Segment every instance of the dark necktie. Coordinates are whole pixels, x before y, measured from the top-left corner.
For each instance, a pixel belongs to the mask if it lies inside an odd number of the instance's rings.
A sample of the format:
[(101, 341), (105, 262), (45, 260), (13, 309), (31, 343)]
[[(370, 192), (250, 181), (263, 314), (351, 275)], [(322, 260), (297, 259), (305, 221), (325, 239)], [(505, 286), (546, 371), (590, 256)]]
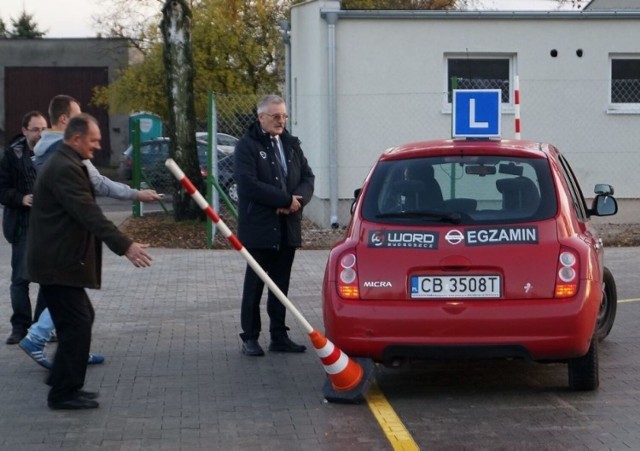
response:
[(287, 169), (286, 164), (284, 160), (284, 156), (280, 149), (279, 145), (278, 144), (278, 140), (274, 137), (271, 138), (271, 139), (274, 151), (274, 152), (279, 163), (284, 177), (286, 178), (287, 174)]
[(271, 141), (274, 153), (278, 162), (278, 167), (280, 175), (280, 179), (282, 188), (285, 192), (287, 191), (286, 184), (286, 170), (283, 163), (278, 144), (277, 139), (272, 136)]

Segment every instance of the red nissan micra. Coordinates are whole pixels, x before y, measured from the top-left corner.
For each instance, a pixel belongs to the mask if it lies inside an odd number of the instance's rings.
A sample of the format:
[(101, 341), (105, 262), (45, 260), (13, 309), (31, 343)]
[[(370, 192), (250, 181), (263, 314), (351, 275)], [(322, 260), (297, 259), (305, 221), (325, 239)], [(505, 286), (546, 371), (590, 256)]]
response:
[(588, 206), (568, 161), (553, 145), (527, 141), (488, 140), (442, 140), (408, 144), (385, 151), (368, 175), (361, 190), (357, 190), (347, 234), (330, 252), (323, 282), (323, 314), (327, 337), (351, 357), (367, 357), (394, 367), (412, 359), (515, 358), (568, 363), (569, 384), (573, 389), (592, 390), (598, 388), (598, 341), (606, 337), (613, 325), (616, 311), (616, 289), (612, 274), (603, 266), (603, 245), (589, 218), (616, 214), (618, 208), (611, 185), (596, 184), (593, 204)]

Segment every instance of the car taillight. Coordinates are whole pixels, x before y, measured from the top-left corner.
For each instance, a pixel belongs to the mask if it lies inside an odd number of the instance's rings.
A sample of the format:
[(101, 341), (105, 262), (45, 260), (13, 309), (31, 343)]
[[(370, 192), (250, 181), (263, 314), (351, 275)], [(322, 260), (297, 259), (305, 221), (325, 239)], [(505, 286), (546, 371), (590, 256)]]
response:
[(564, 298), (574, 296), (578, 289), (578, 276), (579, 272), (577, 256), (574, 251), (565, 248), (561, 250), (558, 261), (555, 290), (555, 298)]
[(347, 299), (359, 299), (359, 287), (356, 263), (356, 255), (353, 253), (347, 253), (340, 258), (337, 270), (337, 285), (338, 291), (341, 297)]

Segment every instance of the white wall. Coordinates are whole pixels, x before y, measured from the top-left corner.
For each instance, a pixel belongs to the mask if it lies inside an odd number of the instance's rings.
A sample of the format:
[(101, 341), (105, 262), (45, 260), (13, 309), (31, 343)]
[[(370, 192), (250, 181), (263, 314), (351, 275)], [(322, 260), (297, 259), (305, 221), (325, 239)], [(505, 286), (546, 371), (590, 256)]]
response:
[[(291, 129), (292, 133), (299, 136), (302, 142), (303, 149), (316, 176), (317, 181), (328, 180), (328, 167), (329, 163), (327, 154), (328, 142), (327, 138), (328, 116), (327, 79), (328, 72), (327, 63), (327, 39), (326, 24), (319, 11), (328, 4), (336, 2), (312, 1), (292, 9), (291, 23), (296, 23), (296, 28), (292, 30), (291, 40), (292, 82), (292, 100), (289, 108), (291, 115), (288, 125)], [(329, 189), (326, 183), (317, 183), (316, 197), (329, 198)]]
[[(474, 56), (483, 53), (516, 54), (514, 71), (520, 75), (522, 126), (522, 138), (551, 142), (567, 155), (581, 181), (586, 195), (590, 194), (595, 183), (608, 182), (614, 184), (618, 197), (639, 198), (640, 189), (635, 172), (640, 166), (640, 114), (610, 114), (608, 107), (611, 53), (640, 53), (640, 14), (612, 18), (607, 14), (565, 13), (513, 13), (506, 15), (484, 13), (432, 14), (382, 14), (378, 11), (368, 18), (362, 13), (356, 18), (342, 11), (336, 27), (338, 169), (338, 192), (341, 199), (350, 199), (378, 156), (385, 148), (411, 141), (449, 137), (451, 117), (445, 105), (446, 83), (445, 55), (451, 53)], [(298, 108), (294, 121), (295, 133), (301, 137), (306, 152), (313, 152), (312, 164), (316, 175), (316, 196), (321, 199), (329, 198), (326, 149), (327, 81), (327, 24), (321, 16), (321, 9), (334, 8), (337, 2), (311, 1), (292, 9), (292, 79), (298, 80), (293, 92), (293, 102)], [(502, 117), (503, 137), (514, 137), (513, 108), (505, 108)], [(549, 56), (552, 49), (559, 51), (556, 59)], [(584, 52), (581, 58), (575, 54), (579, 48)]]

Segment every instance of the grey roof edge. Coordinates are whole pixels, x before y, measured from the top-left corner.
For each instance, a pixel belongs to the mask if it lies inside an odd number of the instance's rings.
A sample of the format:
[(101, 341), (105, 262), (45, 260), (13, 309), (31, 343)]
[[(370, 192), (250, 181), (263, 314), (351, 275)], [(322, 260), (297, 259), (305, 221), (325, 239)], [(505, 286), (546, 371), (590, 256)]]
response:
[(329, 14), (335, 14), (341, 19), (417, 19), (422, 20), (437, 19), (474, 20), (481, 19), (490, 20), (494, 19), (531, 20), (537, 20), (541, 19), (550, 20), (603, 20), (640, 19), (640, 11), (458, 11), (447, 11), (441, 10), (437, 11), (395, 10), (347, 10), (321, 9), (321, 16), (325, 17)]

